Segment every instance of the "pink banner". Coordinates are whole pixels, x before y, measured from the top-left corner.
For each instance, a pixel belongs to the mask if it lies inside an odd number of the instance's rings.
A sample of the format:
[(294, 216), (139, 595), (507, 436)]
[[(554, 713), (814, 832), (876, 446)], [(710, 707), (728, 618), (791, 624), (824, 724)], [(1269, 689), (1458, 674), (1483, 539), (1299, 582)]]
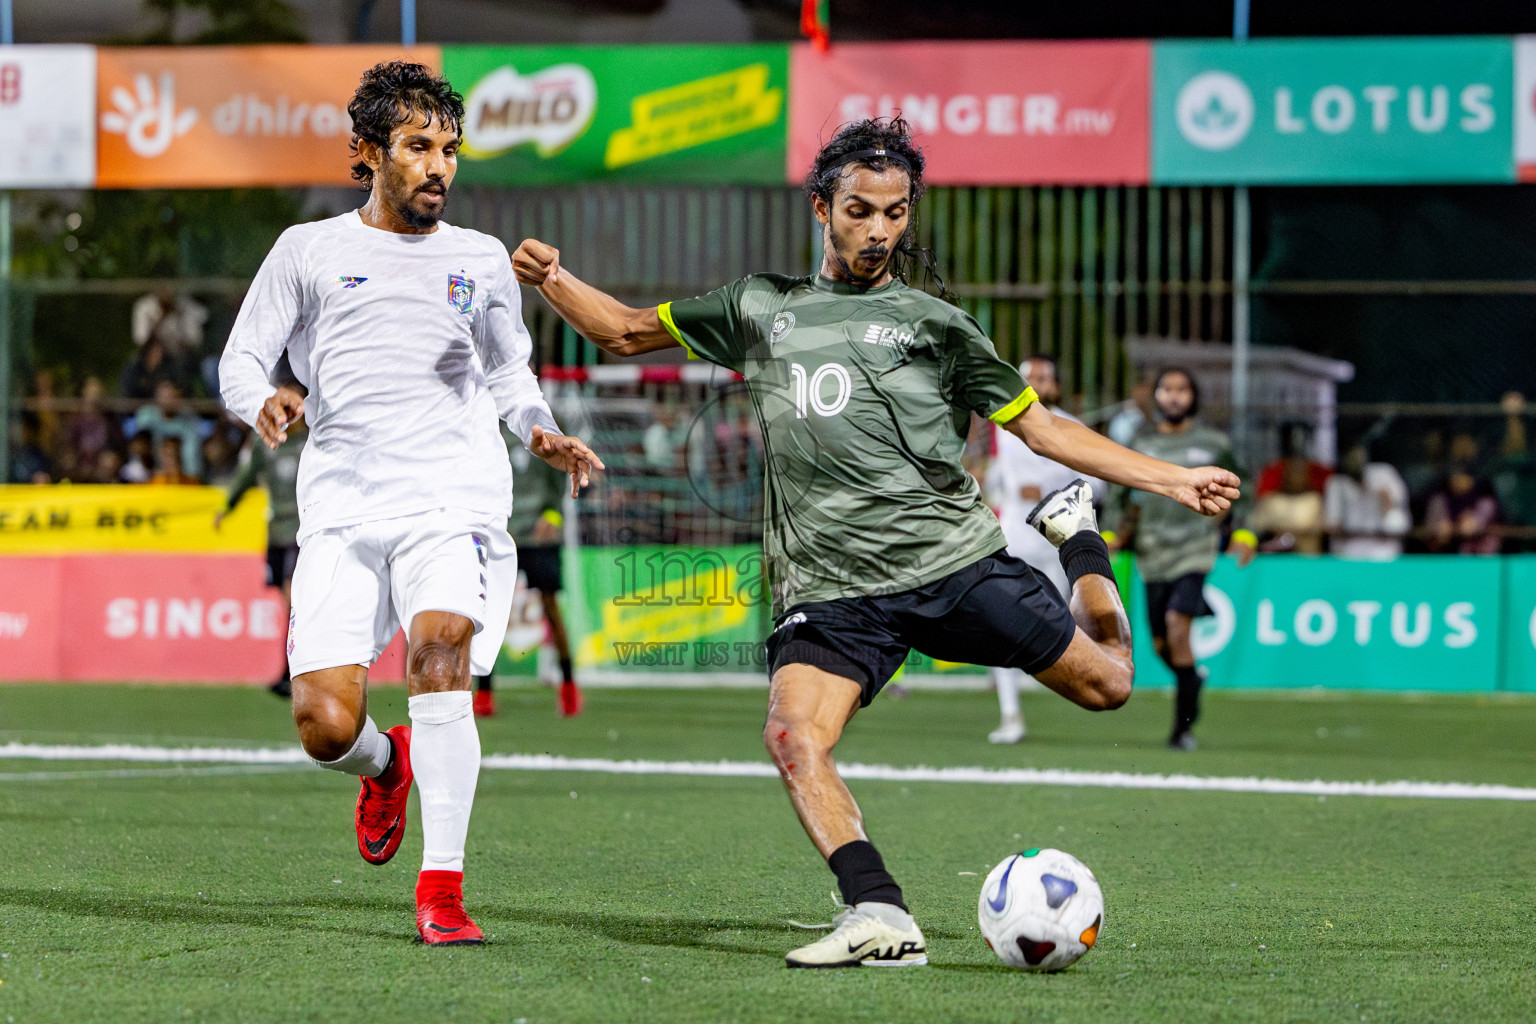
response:
[(1080, 42), (954, 42), (839, 44), (822, 54), (803, 44), (792, 48), (788, 181), (801, 182), (821, 145), (847, 122), (899, 113), (911, 123), (926, 155), (928, 183), (958, 185), (1080, 184), (1143, 184), (1149, 180), (1149, 91), (1151, 44), (1146, 41), (1088, 41)]
[(281, 594), (265, 585), (264, 559), (259, 555), (123, 554), (5, 558), (0, 565), (6, 584), (0, 592), (0, 680), (28, 680), (270, 682), (282, 670), (287, 623)]

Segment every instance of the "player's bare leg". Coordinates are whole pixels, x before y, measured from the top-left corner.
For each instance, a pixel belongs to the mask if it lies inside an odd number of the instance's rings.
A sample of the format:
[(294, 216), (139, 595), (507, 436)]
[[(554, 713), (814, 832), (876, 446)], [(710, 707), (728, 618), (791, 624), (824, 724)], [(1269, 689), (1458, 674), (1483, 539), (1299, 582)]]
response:
[(391, 859), (402, 841), (412, 773), (410, 754), (410, 727), (402, 725), (381, 733), (367, 714), (367, 667), (362, 665), (347, 665), (300, 674), (292, 679), (293, 714), (305, 752), (320, 766), (363, 778), (355, 814), (359, 853), (369, 863), (382, 864)]
[(566, 629), (556, 593), (540, 591), (541, 606), (545, 619), (549, 626), (551, 638), (555, 647), (562, 676), (558, 700), (560, 713), (565, 717), (573, 717), (581, 713), (583, 702), (582, 694), (575, 680), (572, 656)]
[(905, 906), (902, 894), (865, 832), (860, 808), (837, 771), (832, 753), (844, 728), (859, 708), (862, 692), (859, 683), (808, 664), (784, 664), (772, 676), (764, 741), (805, 831), (836, 875), (847, 909), (836, 918), (832, 934), (788, 954), (785, 961), (791, 967), (901, 966), (927, 963), (924, 938)]
[(407, 682), (411, 720), (411, 755), (421, 801), (424, 843), (422, 868), (416, 889), (418, 932), (428, 945), (462, 945), (483, 943), (483, 934), (464, 911), (462, 891), (465, 839), (479, 771), (480, 742), (472, 711), (470, 653), (475, 624), (465, 616), (439, 611), (418, 612), (409, 626), (407, 657)]

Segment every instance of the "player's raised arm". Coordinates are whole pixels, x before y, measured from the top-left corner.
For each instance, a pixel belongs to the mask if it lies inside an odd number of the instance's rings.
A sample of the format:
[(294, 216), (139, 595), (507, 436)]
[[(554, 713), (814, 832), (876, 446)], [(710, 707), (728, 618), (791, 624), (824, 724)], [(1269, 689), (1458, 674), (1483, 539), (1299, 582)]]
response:
[(667, 330), (656, 307), (636, 309), (581, 281), (559, 265), (559, 250), (535, 239), (527, 239), (520, 244), (511, 260), (519, 282), (538, 288), (540, 293), (566, 322), (605, 351), (618, 356), (629, 356), (675, 346), (680, 344)]
[(1240, 481), (1235, 473), (1217, 466), (1185, 468), (1143, 454), (1123, 446), (1081, 424), (1053, 415), (1036, 401), (1003, 425), (1038, 453), (1071, 468), (1115, 483), (1163, 495), (1205, 515), (1218, 515), (1228, 510), (1240, 495)]
[(303, 395), (299, 389), (287, 385), (274, 387), (273, 376), (288, 342), (301, 318), (303, 291), (300, 269), (302, 253), (292, 228), (281, 237), (262, 264), (247, 293), (219, 363), (220, 396), (227, 409), (256, 430), (270, 449), (286, 440), (286, 427), (304, 414)]

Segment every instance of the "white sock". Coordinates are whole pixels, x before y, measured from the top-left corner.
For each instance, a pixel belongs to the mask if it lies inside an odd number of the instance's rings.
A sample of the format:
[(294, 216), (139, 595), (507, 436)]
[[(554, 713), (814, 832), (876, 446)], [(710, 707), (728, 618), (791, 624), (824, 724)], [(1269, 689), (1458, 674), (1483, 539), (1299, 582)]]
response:
[(1020, 709), (1018, 693), (1019, 679), (1017, 669), (995, 667), (990, 670), (996, 688), (1001, 714), (1004, 721), (1018, 720), (1020, 716)]
[(467, 830), (480, 767), (481, 745), (472, 711), (472, 695), (468, 690), (422, 694), (408, 698), (409, 712), (412, 721), (411, 758), (421, 802), (424, 841), (423, 870), (462, 871)]
[(311, 758), (313, 762), (321, 767), (357, 776), (375, 778), (383, 772), (390, 761), (392, 748), (391, 742), (378, 730), (371, 716), (365, 718), (362, 730), (351, 749), (341, 757), (333, 761), (321, 761)]

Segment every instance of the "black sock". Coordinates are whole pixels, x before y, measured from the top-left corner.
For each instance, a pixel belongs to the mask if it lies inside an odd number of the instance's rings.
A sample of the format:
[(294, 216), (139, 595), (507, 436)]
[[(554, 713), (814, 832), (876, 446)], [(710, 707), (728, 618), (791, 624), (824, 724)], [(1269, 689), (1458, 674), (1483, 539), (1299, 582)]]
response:
[(1115, 581), (1107, 546), (1102, 537), (1096, 532), (1083, 530), (1066, 540), (1059, 549), (1058, 553), (1061, 564), (1073, 587), (1082, 576), (1093, 574), (1100, 575)]
[(571, 657), (562, 657), (558, 660), (563, 682), (574, 682), (573, 671), (573, 665)]
[(837, 877), (839, 888), (845, 903), (850, 906), (869, 901), (893, 904), (907, 911), (900, 887), (886, 870), (881, 855), (869, 841), (860, 840), (847, 843), (835, 850), (828, 859), (828, 865)]
[(487, 674), (475, 676), (476, 689), (480, 691), (491, 691), (493, 688), (492, 674), (488, 673)]
[(1175, 710), (1173, 733), (1175, 738), (1190, 730), (1199, 716), (1199, 701), (1202, 682), (1195, 665), (1188, 666), (1173, 666), (1176, 679)]

